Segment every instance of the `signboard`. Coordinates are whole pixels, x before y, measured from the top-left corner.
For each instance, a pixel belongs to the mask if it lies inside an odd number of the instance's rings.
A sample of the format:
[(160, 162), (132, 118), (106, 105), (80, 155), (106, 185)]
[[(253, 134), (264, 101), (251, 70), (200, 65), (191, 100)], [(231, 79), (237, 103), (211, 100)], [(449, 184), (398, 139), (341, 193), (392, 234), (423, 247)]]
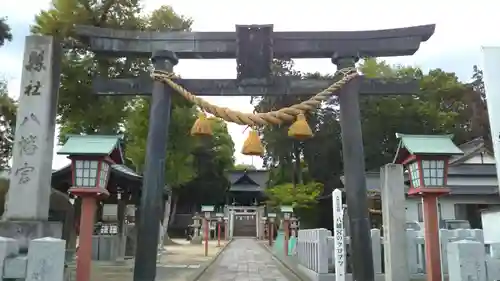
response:
[(213, 212), (215, 209), (216, 208), (212, 205), (202, 205), (201, 207), (201, 211), (204, 212)]
[(276, 216), (276, 213), (268, 213), (268, 218), (276, 218), (277, 214)]
[(345, 248), (345, 244), (343, 212), (342, 195), (342, 190), (336, 189), (332, 192), (333, 208), (334, 230), (334, 243), (335, 271), (336, 281), (345, 281), (346, 261)]
[(21, 81), (21, 88), (17, 113), (15, 136), (12, 153), (13, 158), (10, 176), (10, 190), (7, 194), (6, 207), (4, 218), (8, 220), (15, 220), (46, 221), (48, 217), (51, 192), (50, 186), (52, 171), (52, 163), (55, 132), (55, 123), (57, 107), (57, 97), (59, 85), (59, 75), (57, 71), (58, 59), (61, 55), (57, 50), (59, 45), (52, 37), (40, 36), (27, 36), (25, 47)]
[(281, 212), (286, 213), (293, 213), (293, 207), (291, 206), (281, 206)]
[(216, 213), (216, 217), (220, 217), (220, 218), (224, 217), (224, 214), (222, 213)]

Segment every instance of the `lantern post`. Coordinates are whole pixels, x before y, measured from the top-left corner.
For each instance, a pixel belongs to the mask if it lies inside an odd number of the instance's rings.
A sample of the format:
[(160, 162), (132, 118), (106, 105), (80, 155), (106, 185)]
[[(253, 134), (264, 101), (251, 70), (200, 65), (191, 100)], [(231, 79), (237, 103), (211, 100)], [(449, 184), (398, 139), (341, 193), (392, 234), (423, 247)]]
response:
[(274, 235), (274, 226), (276, 215), (276, 213), (268, 213), (267, 217), (268, 219), (269, 237), (269, 246), (271, 246), (273, 245)]
[(69, 190), (70, 193), (82, 199), (80, 225), (79, 242), (79, 246), (77, 262), (76, 277), (76, 281), (90, 281), (92, 250), (92, 238), (94, 226), (94, 220), (97, 201), (109, 196), (107, 189), (107, 185), (110, 173), (110, 168), (113, 162), (108, 156), (92, 156), (88, 155), (82, 156), (74, 155), (70, 155), (72, 174), (72, 186)]
[(212, 213), (215, 209), (216, 208), (212, 205), (204, 205), (201, 207), (201, 211), (205, 214), (204, 219), (205, 217), (204, 224), (204, 242), (205, 256), (208, 256), (208, 248), (209, 228), (209, 224), (211, 216), (211, 211)]
[(216, 214), (217, 220), (217, 239), (218, 239), (217, 243), (217, 247), (220, 247), (221, 235), (221, 224), (224, 222), (223, 217), (224, 219), (224, 214), (222, 213), (218, 213)]
[(409, 176), (410, 188), (408, 192), (408, 196), (421, 197), (423, 208), (425, 251), (427, 280), (432, 281), (442, 281), (439, 233), (438, 197), (445, 195), (450, 193), (450, 189), (446, 188), (449, 163), (449, 158), (454, 155), (460, 155), (464, 153), (451, 141), (452, 135), (418, 135), (396, 134), (397, 138), (401, 139), (394, 162), (397, 164), (403, 164), (407, 171)]
[(288, 256), (289, 232), (289, 221), (293, 212), (293, 207), (291, 206), (281, 206), (281, 211), (283, 214), (284, 222), (283, 220), (284, 234), (284, 250), (285, 256)]

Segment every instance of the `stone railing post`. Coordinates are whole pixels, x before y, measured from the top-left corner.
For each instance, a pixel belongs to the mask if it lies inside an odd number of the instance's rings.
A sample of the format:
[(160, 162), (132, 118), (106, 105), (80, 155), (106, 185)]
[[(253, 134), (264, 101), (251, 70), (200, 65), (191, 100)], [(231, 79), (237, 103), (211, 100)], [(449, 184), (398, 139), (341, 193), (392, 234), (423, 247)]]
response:
[(5, 275), (5, 271), (4, 271), (6, 260), (7, 258), (12, 257), (19, 254), (19, 245), (17, 241), (15, 239), (3, 237), (0, 237), (0, 280), (2, 280)]
[(316, 236), (315, 238), (317, 242), (316, 245), (316, 251), (317, 259), (316, 257), (317, 265), (316, 272), (319, 273), (328, 273), (328, 264), (329, 256), (327, 251), (328, 247), (327, 237), (331, 235), (331, 232), (326, 229), (318, 229), (314, 232), (316, 232)]
[(25, 281), (38, 281), (42, 280), (59, 281), (64, 281), (65, 252), (66, 242), (65, 240), (48, 237), (32, 240), (29, 244), (27, 268), (26, 277)]
[(381, 240), (381, 236), (380, 229), (371, 229), (372, 251), (373, 264), (374, 268), (374, 274), (378, 274), (382, 273), (382, 259)]
[(480, 281), (486, 281), (486, 267), (484, 246), (481, 242), (466, 240), (459, 241), (448, 243), (447, 251), (448, 257), (449, 281), (467, 281), (471, 280)]
[[(411, 230), (406, 230), (407, 250), (407, 263), (409, 274), (410, 275), (419, 273), (417, 261), (418, 244), (417, 243), (417, 232), (414, 230), (409, 229)], [(387, 265), (385, 265), (386, 267), (387, 269)]]

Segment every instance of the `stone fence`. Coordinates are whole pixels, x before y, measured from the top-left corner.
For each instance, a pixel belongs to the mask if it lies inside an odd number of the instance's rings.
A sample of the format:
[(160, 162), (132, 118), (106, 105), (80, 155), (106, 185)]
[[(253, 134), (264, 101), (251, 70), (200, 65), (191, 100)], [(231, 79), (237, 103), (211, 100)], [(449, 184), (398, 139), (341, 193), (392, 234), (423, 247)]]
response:
[[(477, 279), (478, 281), (493, 280), (500, 280), (500, 244), (485, 245), (482, 230), (478, 229), (462, 229), (452, 230), (440, 229), (442, 265), (443, 275), (449, 275), (451, 281), (468, 280), (451, 278), (461, 272), (463, 276), (470, 275), (477, 276), (472, 267), (478, 268), (478, 264), (485, 267), (484, 272), (488, 272), (488, 279)], [(299, 231), (297, 242), (294, 253), (299, 264), (299, 268), (312, 280), (334, 280), (334, 238), (329, 230), (323, 229), (308, 229)], [(408, 252), (407, 259), (410, 279), (425, 279), (425, 254), (423, 232), (412, 230), (406, 230)], [(375, 274), (379, 276), (384, 274), (384, 242), (379, 229), (372, 229), (371, 232), (373, 261)], [(347, 273), (351, 272), (349, 249), (349, 236), (345, 240), (347, 260), (344, 264)], [(470, 272), (466, 272), (465, 268), (470, 268)], [(463, 265), (468, 263), (468, 267)]]
[(36, 281), (63, 281), (64, 275), (66, 241), (59, 239), (49, 237), (31, 240), (29, 243), (28, 254), (21, 254), (19, 251), (19, 243), (14, 239), (10, 238), (0, 237), (0, 280), (13, 280)]

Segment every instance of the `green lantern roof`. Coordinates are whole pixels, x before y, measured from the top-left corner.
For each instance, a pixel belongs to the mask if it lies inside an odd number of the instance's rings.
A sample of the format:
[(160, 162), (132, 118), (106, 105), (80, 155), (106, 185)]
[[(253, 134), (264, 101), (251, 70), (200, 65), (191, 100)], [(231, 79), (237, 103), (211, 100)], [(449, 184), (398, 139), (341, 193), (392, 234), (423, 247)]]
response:
[(115, 149), (120, 147), (119, 144), (121, 136), (111, 135), (70, 135), (68, 139), (61, 149), (56, 154), (63, 155), (110, 155), (113, 151)]
[(410, 155), (436, 155), (445, 156), (460, 155), (464, 152), (458, 148), (452, 141), (453, 135), (413, 135), (396, 133), (396, 138), (400, 139), (400, 142), (393, 163), (401, 163)]

